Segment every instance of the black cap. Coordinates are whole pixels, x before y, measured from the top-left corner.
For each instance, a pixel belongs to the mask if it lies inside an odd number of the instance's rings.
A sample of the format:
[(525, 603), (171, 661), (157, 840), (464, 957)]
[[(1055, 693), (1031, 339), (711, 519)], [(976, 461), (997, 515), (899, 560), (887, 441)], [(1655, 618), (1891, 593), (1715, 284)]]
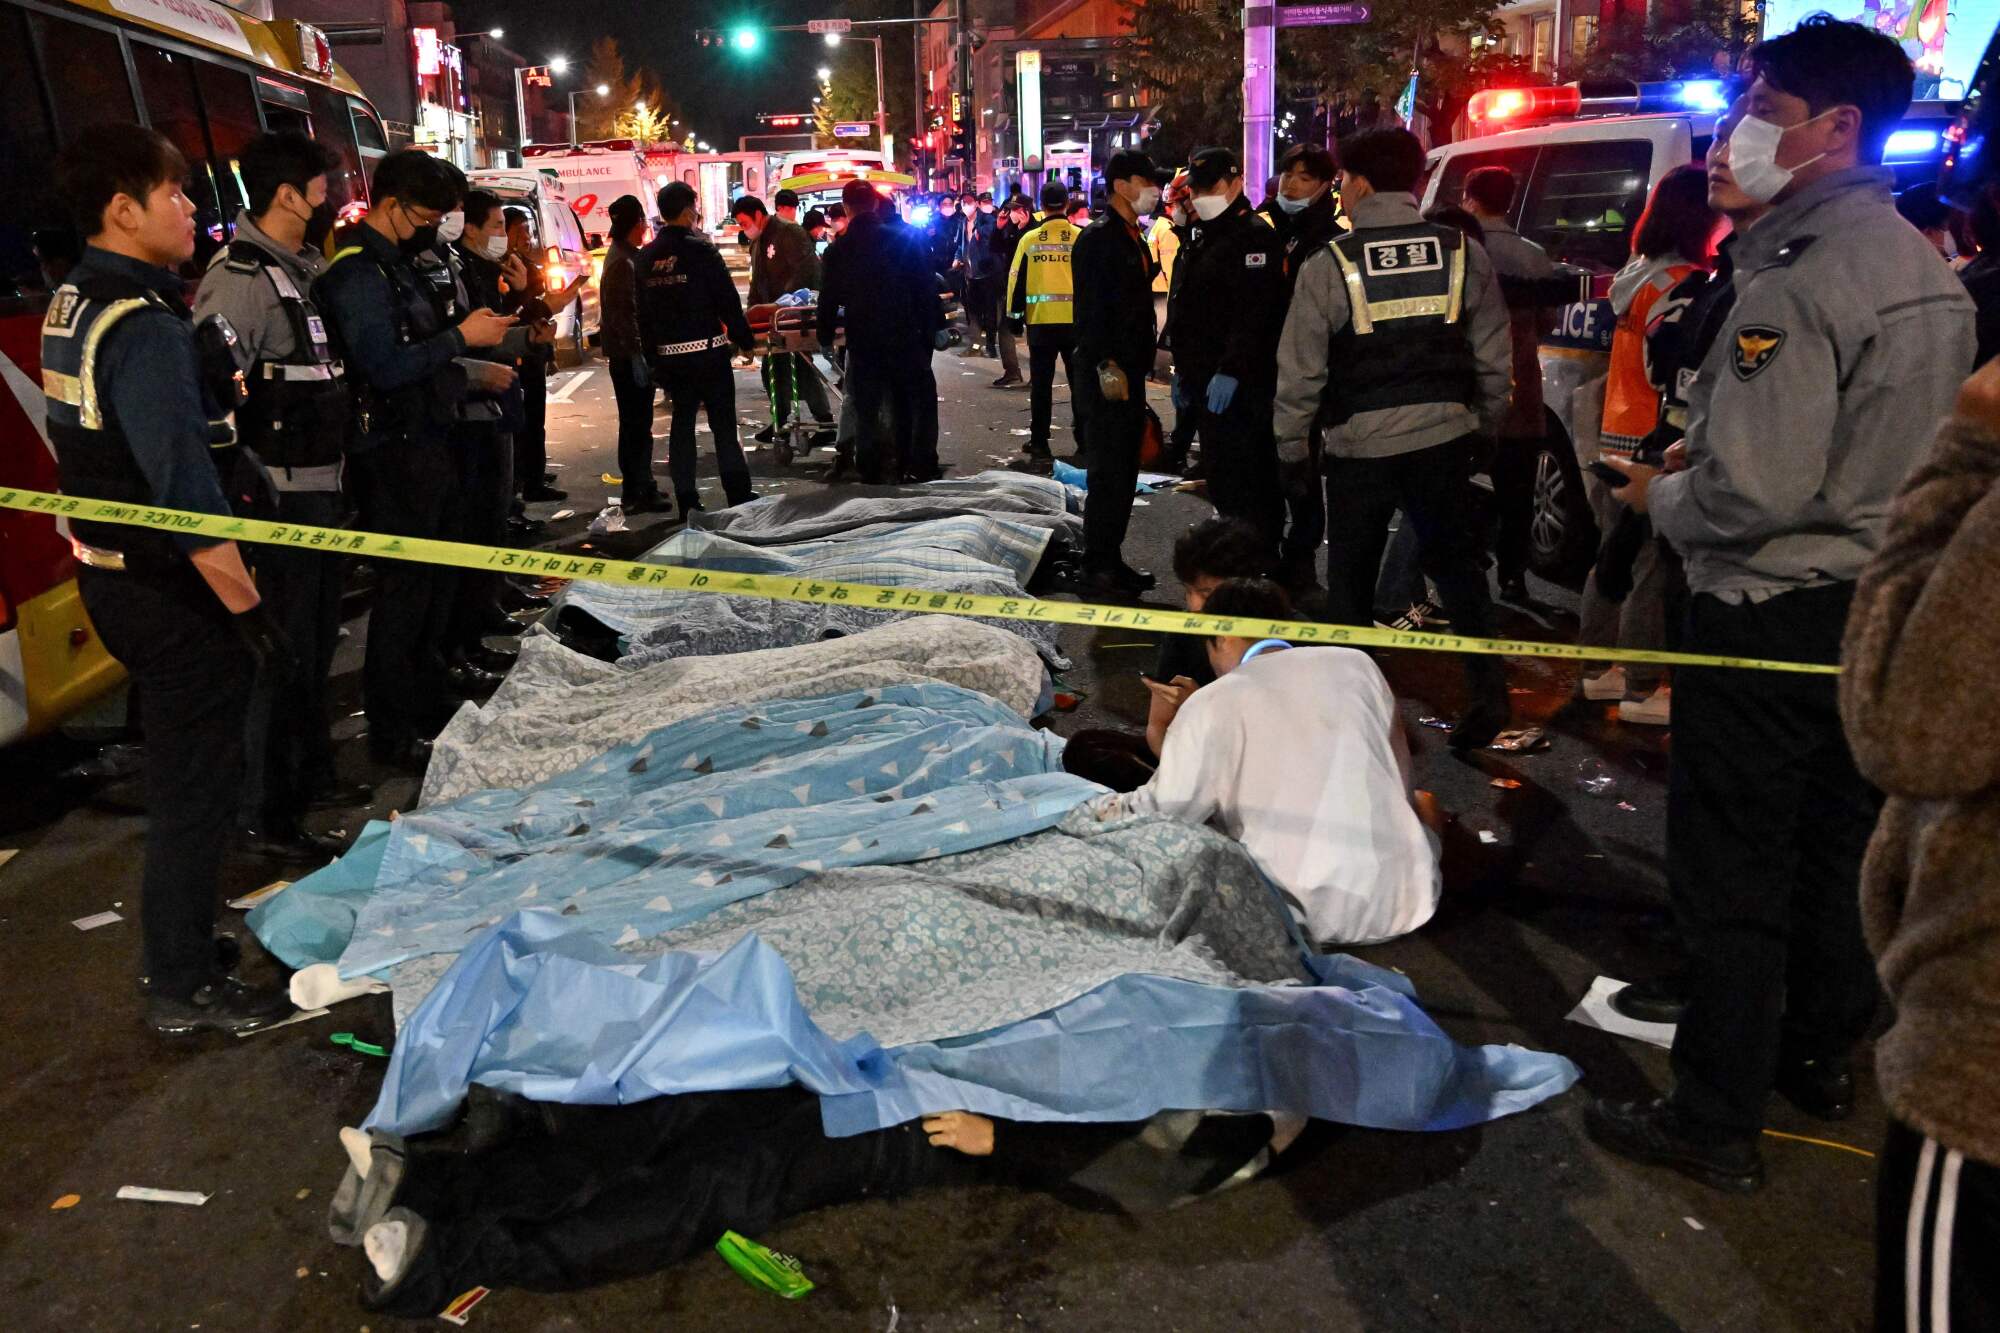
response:
[(1107, 184), (1136, 177), (1143, 177), (1150, 182), (1154, 179), (1156, 167), (1149, 155), (1143, 151), (1128, 149), (1114, 153), (1103, 172)]
[(619, 197), (607, 207), (607, 213), (615, 234), (621, 235), (644, 218), (644, 210), (641, 201), (636, 197), (628, 194)]
[(1227, 147), (1212, 147), (1199, 150), (1191, 157), (1189, 167), (1189, 184), (1192, 189), (1205, 191), (1211, 189), (1222, 180), (1241, 174), (1241, 167), (1236, 154)]

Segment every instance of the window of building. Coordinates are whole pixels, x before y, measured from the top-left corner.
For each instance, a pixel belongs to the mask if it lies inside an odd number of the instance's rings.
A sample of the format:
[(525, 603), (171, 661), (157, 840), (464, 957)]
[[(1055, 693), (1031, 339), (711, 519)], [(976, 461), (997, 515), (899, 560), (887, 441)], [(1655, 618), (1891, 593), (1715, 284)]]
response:
[(1519, 228), (1523, 235), (1543, 246), (1554, 259), (1597, 272), (1614, 272), (1630, 258), (1631, 234), (1644, 207), (1652, 157), (1652, 145), (1643, 139), (1552, 144), (1544, 150), (1529, 188)]
[(1570, 60), (1575, 61), (1585, 59), (1595, 47), (1599, 30), (1599, 17), (1595, 15), (1579, 15), (1572, 18), (1570, 40)]
[(30, 19), (37, 36), (42, 68), (61, 72), (47, 83), (60, 136), (66, 139), (88, 125), (109, 122), (131, 122), (137, 115), (118, 38), (114, 32), (43, 14), (33, 14)]
[(1537, 72), (1548, 72), (1553, 68), (1554, 60), (1555, 18), (1550, 13), (1533, 17), (1531, 29), (1531, 68)]

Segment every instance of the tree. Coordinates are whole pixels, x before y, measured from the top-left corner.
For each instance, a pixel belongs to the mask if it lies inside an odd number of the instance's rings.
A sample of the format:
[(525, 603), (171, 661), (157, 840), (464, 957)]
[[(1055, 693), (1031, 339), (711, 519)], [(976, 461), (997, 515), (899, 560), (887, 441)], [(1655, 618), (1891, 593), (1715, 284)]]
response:
[(1625, 18), (1601, 31), (1589, 52), (1571, 65), (1570, 76), (1578, 78), (1600, 78), (1642, 81), (1681, 78), (1728, 77), (1758, 35), (1756, 21), (1728, 0), (1695, 0), (1677, 15), (1655, 14), (1649, 21)]
[(859, 42), (844, 42), (828, 54), (830, 77), (818, 85), (818, 102), (815, 107), (814, 128), (822, 146), (879, 148), (879, 141), (872, 129), (865, 138), (836, 140), (832, 128), (839, 122), (874, 121), (876, 109), (872, 45)]
[[(642, 68), (628, 70), (615, 37), (603, 36), (593, 42), (583, 77), (584, 88), (576, 100), (579, 140), (630, 138), (651, 141), (667, 139), (670, 122), (681, 114), (677, 103), (662, 89), (652, 71)], [(601, 85), (609, 91), (601, 97), (594, 91)]]

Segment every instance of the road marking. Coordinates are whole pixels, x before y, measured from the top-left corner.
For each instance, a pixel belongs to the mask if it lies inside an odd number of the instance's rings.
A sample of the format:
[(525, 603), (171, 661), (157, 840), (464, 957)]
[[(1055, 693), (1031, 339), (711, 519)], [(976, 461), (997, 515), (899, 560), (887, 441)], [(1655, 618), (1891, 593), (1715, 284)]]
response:
[(548, 395), (548, 401), (568, 403), (576, 389), (596, 373), (592, 370), (574, 371), (570, 379), (557, 391)]

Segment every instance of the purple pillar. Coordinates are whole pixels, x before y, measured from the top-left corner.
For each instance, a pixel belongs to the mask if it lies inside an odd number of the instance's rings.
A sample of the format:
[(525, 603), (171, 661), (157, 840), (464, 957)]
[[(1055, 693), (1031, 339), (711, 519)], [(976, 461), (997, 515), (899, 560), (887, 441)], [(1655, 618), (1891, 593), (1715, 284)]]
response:
[(1276, 9), (1272, 0), (1247, 0), (1244, 16), (1244, 137), (1242, 157), (1244, 165), (1245, 191), (1255, 200), (1272, 171), (1276, 62)]

